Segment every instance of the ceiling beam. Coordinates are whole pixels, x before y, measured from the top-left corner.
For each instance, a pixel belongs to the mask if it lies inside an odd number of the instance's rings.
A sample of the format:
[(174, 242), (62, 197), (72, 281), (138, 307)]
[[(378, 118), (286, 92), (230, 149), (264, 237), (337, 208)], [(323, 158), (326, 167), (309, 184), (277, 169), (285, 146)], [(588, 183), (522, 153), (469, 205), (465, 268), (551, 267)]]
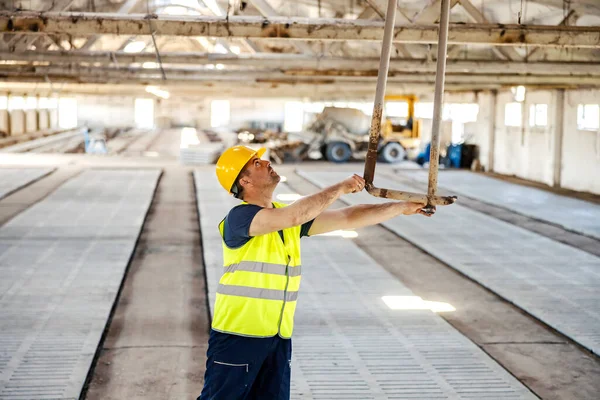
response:
[[(350, 84), (358, 82), (376, 82), (378, 70), (367, 71), (311, 70), (293, 70), (283, 71), (275, 69), (257, 71), (252, 69), (238, 70), (207, 70), (176, 68), (166, 68), (165, 72), (168, 80), (211, 81), (225, 81), (238, 83), (248, 81), (286, 81), (301, 83), (326, 83), (345, 82)], [(23, 77), (42, 76), (52, 78), (94, 79), (99, 82), (162, 81), (162, 70), (157, 68), (150, 69), (144, 68), (119, 68), (66, 66), (0, 66), (0, 76), (11, 77), (17, 80)], [(446, 81), (457, 84), (470, 84), (474, 85), (492, 83), (504, 85), (552, 84), (565, 85), (574, 85), (584, 87), (600, 87), (600, 76), (580, 76), (483, 74), (476, 75), (447, 73), (445, 77)], [(387, 82), (430, 83), (435, 83), (435, 72), (422, 73), (389, 72)]]
[[(337, 99), (351, 99), (355, 101), (361, 99), (372, 102), (372, 85), (337, 85), (333, 84), (315, 85), (307, 85), (293, 84), (293, 91), (288, 84), (250, 83), (242, 85), (232, 85), (226, 82), (197, 82), (191, 85), (189, 81), (174, 82), (170, 81), (168, 86), (160, 84), (161, 88), (170, 90), (172, 98), (184, 96), (213, 96), (222, 98), (230, 96), (255, 98), (256, 97), (296, 98), (305, 97), (316, 100)], [(153, 97), (145, 91), (145, 86), (139, 83), (120, 84), (72, 83), (65, 81), (46, 82), (38, 77), (28, 78), (30, 82), (12, 82), (0, 77), (2, 87), (14, 93), (35, 94), (46, 96), (58, 93), (56, 83), (60, 83), (60, 92), (63, 96), (68, 93), (79, 94), (104, 95), (134, 95), (138, 97)], [(403, 93), (430, 94), (431, 84), (401, 84), (391, 83), (390, 87), (395, 91)], [(472, 91), (472, 86), (456, 85), (446, 86), (446, 91)], [(488, 89), (498, 89), (497, 85), (488, 85)]]
[[(475, 23), (485, 24), (489, 22), (479, 10), (472, 4), (470, 0), (459, 0), (460, 4), (466, 12), (472, 19)], [(523, 58), (514, 48), (510, 47), (492, 47), (493, 51), (497, 54), (503, 59), (514, 60), (520, 60)]]
[[(117, 12), (117, 13), (122, 14), (127, 14), (134, 10), (134, 9), (142, 0), (126, 0), (121, 6)], [(89, 50), (96, 42), (100, 37), (98, 34), (89, 38), (80, 48), (84, 50)]]
[[(379, 58), (335, 57), (321, 57), (317, 58), (307, 55), (293, 54), (259, 53), (251, 55), (242, 55), (215, 53), (170, 52), (161, 54), (163, 65), (182, 64), (200, 65), (215, 64), (284, 69), (347, 70), (376, 70), (379, 66)], [(452, 60), (447, 60), (447, 72), (482, 74), (490, 73), (523, 74), (584, 75), (600, 75), (600, 69), (597, 62), (516, 62), (493, 60)], [(0, 52), (0, 60), (28, 63), (36, 62), (41, 63), (64, 64), (81, 63), (107, 65), (116, 63), (123, 65), (156, 61), (155, 52), (134, 53), (114, 52), (62, 51), (29, 51), (20, 53)], [(404, 58), (391, 58), (390, 71), (423, 72), (435, 72), (435, 60)]]
[[(242, 88), (254, 84), (258, 88), (266, 88), (281, 85), (294, 86), (294, 92), (287, 92), (288, 96), (299, 97), (296, 87), (311, 87), (315, 88), (330, 87), (337, 91), (344, 90), (353, 95), (357, 95), (361, 89), (371, 97), (375, 81), (359, 80), (354, 82), (329, 79), (302, 80), (291, 78), (275, 78), (265, 77), (261, 79), (235, 81), (233, 85), (231, 80), (205, 79), (200, 80), (182, 79), (170, 79), (166, 83), (159, 78), (153, 79), (143, 78), (127, 79), (115, 78), (111, 79), (90, 77), (72, 76), (51, 76), (34, 75), (17, 78), (0, 74), (0, 82), (5, 87), (7, 82), (20, 83), (26, 83), (30, 82), (60, 84), (66, 83), (108, 85), (157, 85), (168, 88), (182, 86), (190, 90), (196, 89), (200, 86), (209, 86), (213, 88), (226, 88), (237, 94), (235, 88)], [(480, 83), (470, 82), (461, 83), (449, 82), (445, 87), (445, 91), (477, 91), (481, 90), (509, 88), (520, 84), (515, 82), (505, 83), (488, 81)], [(405, 92), (419, 88), (430, 94), (434, 86), (434, 80), (415, 82), (399, 80), (387, 82), (388, 91)], [(579, 83), (570, 84), (566, 83), (529, 83), (522, 83), (530, 88), (545, 89), (561, 88), (570, 89), (594, 88), (598, 85), (583, 85)], [(225, 90), (217, 90), (218, 94), (225, 95)]]
[[(254, 6), (264, 17), (269, 18), (276, 17), (280, 16), (278, 12), (265, 0), (249, 0)], [(297, 50), (301, 53), (309, 54), (313, 54), (312, 50), (308, 43), (304, 42), (295, 42), (294, 44)]]
[[(561, 21), (558, 25), (562, 26), (575, 25), (580, 16), (575, 10), (571, 10)], [(534, 60), (538, 60), (540, 59), (539, 55), (540, 47), (536, 47), (530, 52), (529, 52), (525, 58), (526, 61)], [(537, 53), (538, 53), (538, 57), (532, 57)]]
[[(197, 36), (259, 38), (336, 40), (381, 41), (383, 34), (383, 22), (336, 19), (281, 18), (244, 17), (234, 16), (227, 18), (202, 16), (186, 17), (106, 14), (96, 13), (62, 13), (0, 12), (0, 33), (5, 32), (37, 34), (62, 34), (74, 36), (84, 36), (100, 34), (135, 35), (149, 35), (148, 18), (152, 19), (154, 28), (163, 36)], [(496, 24), (451, 24), (449, 35), (449, 44), (478, 44), (520, 46), (524, 44), (553, 47), (577, 47), (600, 48), (600, 26), (527, 26)], [(419, 43), (438, 43), (438, 25), (395, 25), (394, 42)]]
[[(227, 11), (222, 9), (219, 4), (215, 1), (211, 3), (208, 3), (204, 0), (196, 0), (202, 3), (212, 14), (218, 17), (228, 18)], [(257, 44), (252, 41), (248, 39), (243, 39), (242, 42), (246, 47), (249, 52), (254, 53), (258, 52), (262, 50)], [(224, 47), (227, 51), (231, 53), (231, 50), (228, 42), (222, 39), (218, 38), (217, 43)]]
[[(25, 50), (29, 48), (29, 46), (35, 45), (38, 40), (43, 40), (42, 38), (29, 35), (21, 35), (18, 40), (14, 45), (14, 51), (20, 51)], [(68, 11), (68, 10), (74, 2), (74, 0), (53, 0), (49, 7), (46, 11)]]

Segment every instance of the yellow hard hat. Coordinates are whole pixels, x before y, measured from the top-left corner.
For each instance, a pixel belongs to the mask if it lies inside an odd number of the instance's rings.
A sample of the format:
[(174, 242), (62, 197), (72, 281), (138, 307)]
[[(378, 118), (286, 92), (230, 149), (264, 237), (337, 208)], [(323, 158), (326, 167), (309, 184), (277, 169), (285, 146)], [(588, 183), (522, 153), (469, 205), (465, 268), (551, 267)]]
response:
[(259, 158), (265, 153), (266, 148), (261, 148), (257, 151), (246, 146), (238, 145), (225, 150), (219, 158), (216, 165), (216, 173), (219, 181), (223, 188), (231, 194), (232, 192), (232, 187), (243, 168), (255, 156)]

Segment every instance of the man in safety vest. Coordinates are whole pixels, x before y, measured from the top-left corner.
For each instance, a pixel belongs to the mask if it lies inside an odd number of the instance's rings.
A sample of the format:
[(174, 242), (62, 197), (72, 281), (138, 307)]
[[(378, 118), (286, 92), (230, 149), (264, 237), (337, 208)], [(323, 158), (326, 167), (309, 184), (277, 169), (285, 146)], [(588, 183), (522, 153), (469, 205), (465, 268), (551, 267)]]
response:
[(256, 151), (244, 146), (234, 146), (223, 153), (217, 162), (216, 171), (219, 182), (227, 192), (242, 200), (241, 204), (233, 208), (219, 225), (223, 243), (224, 270), (218, 286), (208, 349), (204, 387), (198, 400), (287, 400), (290, 396), (290, 368), (292, 348), (291, 341), (297, 299), (301, 276), (300, 238), (341, 229), (357, 228), (376, 224), (397, 216), (420, 213), (424, 203), (392, 202), (374, 205), (360, 205), (334, 210), (326, 209), (342, 195), (359, 192), (365, 187), (365, 180), (356, 175), (287, 206), (271, 199), (280, 178), (268, 161), (260, 159), (266, 149)]

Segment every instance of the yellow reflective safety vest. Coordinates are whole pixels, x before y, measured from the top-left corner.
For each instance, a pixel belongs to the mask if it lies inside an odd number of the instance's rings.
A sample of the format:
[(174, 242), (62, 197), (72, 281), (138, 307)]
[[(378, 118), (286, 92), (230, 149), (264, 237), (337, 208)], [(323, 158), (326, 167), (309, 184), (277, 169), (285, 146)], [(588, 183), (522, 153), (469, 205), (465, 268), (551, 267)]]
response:
[[(278, 335), (284, 338), (290, 338), (293, 332), (294, 318), (301, 278), (300, 236), (301, 225), (283, 230), (284, 242), (278, 232), (252, 237), (245, 245), (234, 249), (228, 247), (223, 240), (224, 270), (217, 289), (212, 328), (217, 331), (252, 337), (270, 337)], [(218, 225), (223, 239), (224, 220)], [(277, 208), (286, 207), (285, 203), (272, 203)]]

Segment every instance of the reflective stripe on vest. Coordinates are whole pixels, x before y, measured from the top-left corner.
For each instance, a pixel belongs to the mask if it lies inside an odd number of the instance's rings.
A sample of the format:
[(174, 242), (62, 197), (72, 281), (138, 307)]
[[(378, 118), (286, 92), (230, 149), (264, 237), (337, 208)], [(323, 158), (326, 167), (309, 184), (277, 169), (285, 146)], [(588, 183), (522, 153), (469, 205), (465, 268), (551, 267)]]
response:
[[(259, 272), (262, 273), (278, 275), (286, 275), (286, 267), (285, 265), (245, 261), (241, 261), (240, 263), (230, 265), (225, 268), (224, 273), (231, 273), (237, 271)], [(298, 266), (290, 268), (289, 275), (290, 277), (301, 276), (301, 266)]]
[[(217, 293), (227, 295), (239, 296), (259, 299), (272, 300), (278, 300), (283, 301), (285, 291), (283, 290), (266, 289), (220, 284), (218, 286)], [(285, 301), (296, 301), (299, 293), (296, 291), (292, 292), (288, 291), (285, 296)]]

